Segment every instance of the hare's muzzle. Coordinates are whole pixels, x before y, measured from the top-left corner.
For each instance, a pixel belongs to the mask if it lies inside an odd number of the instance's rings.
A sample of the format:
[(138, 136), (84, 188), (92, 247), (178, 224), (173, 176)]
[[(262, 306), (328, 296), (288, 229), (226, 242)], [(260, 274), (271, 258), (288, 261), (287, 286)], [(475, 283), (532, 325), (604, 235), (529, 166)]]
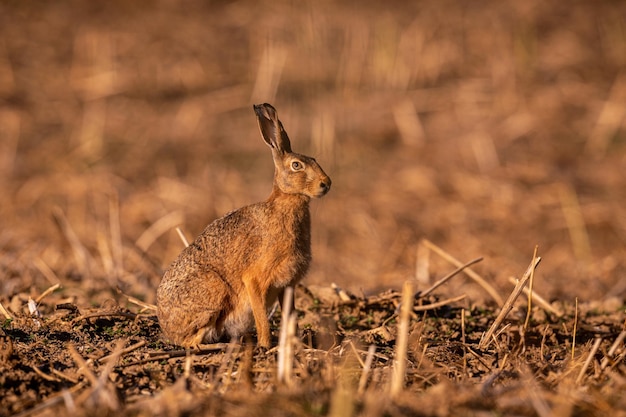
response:
[(318, 198), (324, 196), (330, 189), (332, 182), (329, 177), (326, 177), (321, 180), (319, 184)]

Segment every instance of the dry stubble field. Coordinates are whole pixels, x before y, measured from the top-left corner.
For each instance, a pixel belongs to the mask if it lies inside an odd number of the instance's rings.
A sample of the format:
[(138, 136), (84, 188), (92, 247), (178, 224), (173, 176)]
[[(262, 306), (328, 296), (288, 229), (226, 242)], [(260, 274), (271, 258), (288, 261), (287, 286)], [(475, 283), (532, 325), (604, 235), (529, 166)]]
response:
[[(0, 415), (365, 415), (513, 415), (532, 416), (625, 415), (626, 181), (626, 5), (621, 2), (386, 2), (189, 2), (0, 2), (0, 300), (4, 322), (0, 331)], [(212, 220), (234, 208), (266, 198), (271, 188), (272, 166), (269, 151), (259, 138), (251, 104), (274, 103), (297, 151), (315, 156), (334, 181), (330, 194), (312, 204), (314, 264), (296, 295), (299, 330), (279, 351), (289, 353), (279, 377), (277, 348), (264, 353), (252, 348), (254, 341), (213, 346), (188, 355), (162, 340), (151, 305), (163, 270), (182, 248), (176, 226), (190, 239)], [(522, 293), (505, 317), (501, 308), (532, 261), (536, 245), (541, 261), (532, 277), (533, 298)], [(426, 295), (432, 284), (457, 268), (449, 255), (463, 263), (483, 258), (464, 271)], [(402, 287), (409, 279), (414, 303), (401, 303)], [(280, 310), (271, 318), (276, 344), (281, 327)]]

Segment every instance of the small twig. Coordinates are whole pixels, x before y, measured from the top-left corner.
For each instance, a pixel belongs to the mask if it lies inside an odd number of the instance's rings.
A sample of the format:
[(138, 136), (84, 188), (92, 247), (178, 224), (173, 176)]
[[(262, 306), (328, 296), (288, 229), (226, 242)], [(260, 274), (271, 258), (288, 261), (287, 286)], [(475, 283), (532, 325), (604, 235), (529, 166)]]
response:
[(190, 349), (186, 349), (186, 353), (185, 360), (183, 378), (187, 381), (188, 381), (191, 374), (192, 355)]
[(581, 259), (588, 260), (591, 256), (591, 247), (588, 233), (576, 191), (571, 185), (565, 183), (561, 183), (556, 186), (560, 201), (563, 214), (565, 220), (576, 259)]
[(53, 285), (44, 291), (40, 296), (35, 299), (36, 304), (40, 304), (43, 299), (50, 294), (62, 286), (58, 283)]
[(430, 250), (425, 246), (421, 243), (418, 243), (416, 251), (416, 268), (415, 277), (418, 283), (419, 284), (426, 285), (430, 282), (429, 277)]
[[(136, 365), (142, 365), (148, 363), (172, 359), (186, 356), (188, 350), (175, 350), (177, 351), (166, 352), (160, 351), (147, 353), (151, 357), (123, 364), (122, 367), (128, 367)], [(215, 343), (217, 344), (206, 345), (202, 345), (203, 347), (199, 349), (191, 349), (189, 350), (191, 354), (198, 355), (206, 354), (225, 349), (230, 344), (226, 343)]]
[(73, 345), (69, 345), (68, 349), (74, 361), (78, 367), (78, 372), (83, 374), (89, 381), (93, 387), (97, 382), (97, 378), (88, 366), (88, 362), (84, 360), (84, 358), (78, 353)]
[(598, 350), (602, 341), (602, 337), (596, 337), (595, 341), (584, 363), (576, 380), (576, 385), (580, 385), (585, 375), (586, 371)]
[(467, 351), (473, 355), (489, 372), (491, 372), (491, 368), (483, 359), (479, 354), (475, 352), (468, 346), (466, 346)]
[(98, 359), (98, 362), (107, 362), (115, 357), (120, 357), (139, 348), (144, 346), (147, 342), (144, 340), (125, 348), (120, 351), (119, 353), (115, 352)]
[(34, 266), (39, 270), (50, 283), (60, 283), (60, 280), (54, 272), (40, 257), (36, 257), (33, 261)]
[(116, 191), (110, 194), (109, 203), (109, 224), (112, 256), (115, 275), (118, 279), (123, 269), (123, 248), (121, 234), (121, 228), (119, 208), (119, 197)]
[(530, 278), (532, 272), (541, 261), (541, 257), (535, 257), (532, 261), (524, 274), (508, 298), (494, 322), (487, 332), (482, 338), (479, 344), (479, 349), (483, 349), (488, 346), (495, 332), (504, 320), (511, 310), (516, 300), (522, 292), (522, 290)]
[(601, 363), (601, 369), (603, 370), (607, 367), (615, 353), (619, 347), (619, 345), (623, 342), (626, 337), (626, 331), (622, 331), (618, 336), (607, 353), (607, 355), (603, 359)]
[(578, 297), (576, 297), (575, 300), (575, 313), (574, 324), (572, 334), (572, 342), (571, 359), (574, 360), (575, 356), (575, 352), (576, 336), (578, 320)]
[(2, 313), (6, 320), (13, 320), (13, 318), (11, 315), (2, 304), (0, 301), (0, 312)]
[(137, 314), (128, 312), (118, 311), (107, 311), (103, 312), (97, 312), (84, 315), (78, 317), (72, 320), (72, 325), (80, 321), (81, 321), (93, 318), (106, 317), (123, 317), (133, 319), (137, 318)]
[(47, 381), (54, 382), (60, 382), (59, 379), (55, 377), (45, 373), (42, 371), (36, 366), (31, 366), (31, 369), (39, 376)]
[(351, 339), (348, 343), (348, 344), (353, 352), (355, 357), (359, 363), (362, 368), (366, 365), (365, 364), (363, 360), (360, 357), (359, 351), (357, 349), (352, 340)]
[(427, 349), (429, 345), (427, 344), (429, 343), (424, 343), (420, 357), (416, 367), (416, 371), (420, 369), (426, 354)]
[[(490, 284), (474, 271), (470, 269), (466, 269), (462, 272), (464, 272), (487, 292), (496, 302), (499, 306), (503, 303), (503, 299), (498, 293)], [(439, 247), (433, 243), (426, 239), (422, 239), (422, 243), (441, 257), (450, 263), (457, 267), (461, 267), (463, 264), (452, 256)]]
[[(534, 290), (532, 292), (532, 299), (540, 306), (545, 310), (559, 318), (563, 316), (563, 312), (562, 312), (551, 305), (546, 299), (541, 296)], [(517, 284), (517, 280), (513, 277), (509, 277), (508, 281), (513, 284)], [(526, 296), (529, 296), (529, 289), (524, 286), (523, 291)]]
[(402, 306), (399, 320), (394, 363), (390, 391), (391, 396), (395, 397), (403, 390), (406, 373), (406, 364), (408, 341), (409, 324), (413, 305), (413, 290), (411, 281), (406, 281), (403, 286), (402, 299)]
[(176, 227), (176, 230), (179, 236), (185, 247), (188, 247), (189, 245), (189, 241), (188, 241), (180, 227)]
[(82, 275), (90, 276), (90, 267), (91, 259), (89, 253), (70, 224), (62, 209), (58, 207), (53, 207), (52, 214), (55, 221), (60, 230), (72, 248), (76, 263)]
[(431, 310), (439, 308), (443, 306), (457, 302), (462, 300), (466, 298), (465, 294), (458, 296), (453, 298), (447, 299), (441, 301), (426, 305), (418, 306), (414, 306), (413, 309), (414, 312), (419, 312)]
[[(200, 345), (199, 349), (190, 349), (190, 353), (195, 355), (199, 355), (216, 351), (217, 350), (223, 350), (231, 344), (229, 343), (215, 343), (213, 344), (206, 344)], [(168, 356), (166, 357), (171, 358), (181, 357), (186, 355), (187, 349), (179, 349), (181, 350), (168, 351), (161, 351), (149, 352), (149, 356), (156, 357)]]
[(550, 324), (546, 324), (542, 333), (542, 338), (540, 348), (540, 356), (542, 359), (542, 361), (545, 357), (544, 355), (545, 343), (547, 336), (547, 332), (550, 326)]
[(464, 376), (466, 376), (467, 368), (467, 354), (466, 339), (465, 318), (465, 308), (461, 309), (461, 341), (463, 345), (463, 372)]
[(121, 289), (122, 288), (117, 287), (117, 292), (126, 298), (129, 303), (135, 304), (143, 308), (143, 310), (150, 310), (155, 311), (157, 310), (157, 306), (153, 304), (147, 303), (132, 296), (130, 296), (124, 293)]
[(439, 280), (426, 290), (422, 292), (418, 292), (415, 296), (422, 297), (426, 297), (437, 288), (445, 283), (450, 279), (470, 266), (479, 262), (484, 258), (480, 257), (466, 263)]
[[(376, 350), (376, 346), (372, 344), (368, 349), (366, 358), (364, 363), (359, 381), (358, 388), (358, 394), (363, 396), (367, 382), (369, 373), (373, 362), (374, 356)], [(357, 358), (359, 357), (357, 354)]]
[(341, 288), (334, 283), (331, 283), (331, 287), (336, 293), (340, 298), (344, 302), (352, 300), (350, 296)]
[(126, 339), (121, 339), (116, 342), (114, 350), (104, 368), (98, 377), (96, 383), (93, 387), (92, 391), (89, 395), (88, 399), (92, 401), (94, 406), (99, 407), (103, 406), (111, 410), (117, 410), (119, 407), (119, 402), (117, 397), (107, 385), (107, 381), (109, 380), (109, 376), (113, 369), (123, 350), (123, 346), (127, 343)]
[[(162, 235), (171, 229), (174, 225), (181, 224), (184, 220), (183, 212), (175, 211), (167, 214), (159, 219), (148, 227), (139, 237), (135, 242), (135, 245), (145, 253), (155, 241)], [(175, 228), (181, 237), (180, 228), (179, 227)], [(182, 241), (188, 246), (186, 239)]]
[(284, 291), (282, 315), (280, 332), (280, 336), (278, 354), (278, 382), (289, 384), (291, 381), (291, 371), (293, 364), (293, 355), (291, 355), (292, 351), (290, 347), (291, 343), (288, 336), (289, 330), (289, 325), (291, 314), (291, 307), (293, 299), (293, 287), (287, 286)]
[(62, 402), (68, 394), (70, 395), (77, 392), (83, 388), (88, 384), (88, 380), (84, 380), (79, 382), (75, 385), (67, 390), (64, 390), (60, 393), (49, 398), (42, 403), (28, 410), (22, 412), (13, 416), (14, 417), (25, 417), (36, 414), (47, 408), (54, 406), (57, 404)]
[(234, 374), (232, 372), (236, 362), (235, 358), (238, 353), (239, 349), (239, 345), (234, 343), (228, 343), (226, 351), (225, 356), (222, 362), (215, 375), (215, 381), (214, 386), (217, 388), (220, 376), (222, 379), (222, 386), (224, 387), (224, 391), (227, 389), (231, 382), (230, 376)]
[[(527, 297), (528, 301), (527, 309), (527, 313), (523, 328), (525, 334), (526, 330), (527, 331), (531, 316), (532, 312), (533, 287), (534, 276), (535, 267), (531, 271), (528, 287)], [(537, 258), (538, 245), (536, 245), (533, 254), (533, 259)]]
[(59, 377), (60, 378), (70, 382), (74, 384), (78, 384), (79, 380), (60, 371), (54, 368), (54, 366), (51, 366), (50, 369), (51, 373)]
[(551, 410), (549, 405), (545, 398), (541, 395), (542, 393), (538, 383), (532, 372), (526, 364), (522, 368), (522, 379), (523, 385), (530, 398), (530, 402), (536, 413), (540, 417), (550, 417), (556, 414)]

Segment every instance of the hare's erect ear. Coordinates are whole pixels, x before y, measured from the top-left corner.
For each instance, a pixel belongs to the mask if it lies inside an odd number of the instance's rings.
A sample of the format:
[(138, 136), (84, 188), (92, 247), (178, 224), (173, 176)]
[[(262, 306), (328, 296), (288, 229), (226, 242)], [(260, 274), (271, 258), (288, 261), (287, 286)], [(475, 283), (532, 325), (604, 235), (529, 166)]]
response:
[(278, 118), (276, 110), (269, 104), (266, 103), (258, 105), (252, 105), (256, 114), (261, 134), (264, 140), (272, 149), (282, 153), (291, 152), (290, 141), (279, 119)]

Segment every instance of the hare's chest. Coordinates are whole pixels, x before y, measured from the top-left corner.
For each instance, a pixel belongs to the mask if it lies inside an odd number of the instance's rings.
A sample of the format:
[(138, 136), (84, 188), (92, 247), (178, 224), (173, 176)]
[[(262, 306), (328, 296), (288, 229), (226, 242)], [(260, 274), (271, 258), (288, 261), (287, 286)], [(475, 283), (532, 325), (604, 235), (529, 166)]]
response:
[(311, 260), (311, 253), (309, 245), (303, 245), (299, 247), (293, 244), (291, 245), (274, 245), (275, 252), (267, 252), (262, 256), (260, 268), (262, 270), (269, 287), (281, 288), (300, 281), (308, 270)]

